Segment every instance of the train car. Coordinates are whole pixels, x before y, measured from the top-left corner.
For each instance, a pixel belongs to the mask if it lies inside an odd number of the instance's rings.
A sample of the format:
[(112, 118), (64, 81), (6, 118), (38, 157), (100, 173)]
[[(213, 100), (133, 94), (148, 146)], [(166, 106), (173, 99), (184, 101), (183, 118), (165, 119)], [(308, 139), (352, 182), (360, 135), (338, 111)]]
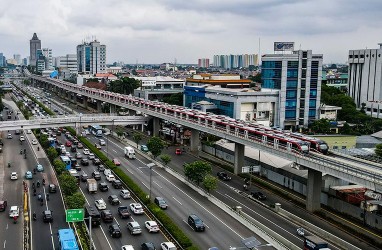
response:
[(297, 139), (310, 143), (310, 147), (313, 151), (321, 153), (325, 155), (329, 154), (328, 153), (329, 148), (328, 144), (324, 141), (320, 139), (312, 137), (307, 136), (303, 134), (297, 133), (290, 133), (290, 136)]

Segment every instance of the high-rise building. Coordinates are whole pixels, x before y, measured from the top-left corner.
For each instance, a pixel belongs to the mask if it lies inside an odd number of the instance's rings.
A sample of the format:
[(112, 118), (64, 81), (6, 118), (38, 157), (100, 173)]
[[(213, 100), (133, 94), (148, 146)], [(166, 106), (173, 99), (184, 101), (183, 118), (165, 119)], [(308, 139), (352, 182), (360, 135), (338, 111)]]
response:
[(348, 76), (348, 93), (350, 97), (352, 97), (358, 109), (362, 107), (362, 103), (366, 103), (366, 113), (379, 117), (382, 112), (382, 105), (379, 107), (382, 100), (382, 56), (381, 58), (382, 50), (382, 43), (379, 43), (380, 49), (370, 49), (350, 50), (348, 58), (349, 67)]
[(198, 59), (198, 67), (207, 68), (208, 68), (210, 64), (209, 63), (209, 59), (207, 58), (200, 58), (202, 59)]
[(45, 58), (45, 69), (48, 70), (53, 70), (54, 68), (53, 69), (53, 64), (52, 49), (48, 48), (43, 48), (42, 51), (42, 53)]
[(65, 56), (60, 56), (55, 58), (55, 65), (53, 66), (63, 69), (67, 69), (71, 72), (69, 73), (76, 73), (78, 72), (77, 67), (77, 55), (75, 54), (68, 54)]
[(34, 33), (32, 39), (30, 41), (30, 65), (35, 66), (36, 66), (37, 54), (37, 50), (40, 49), (41, 49), (41, 42), (38, 38), (36, 34), (37, 33)]
[(5, 58), (3, 54), (4, 53), (0, 53), (0, 67), (5, 67)]
[(37, 49), (36, 52), (36, 68), (37, 72), (41, 72), (40, 73), (46, 69), (46, 59), (44, 55), (43, 56), (43, 52), (42, 49)]
[(99, 41), (95, 40), (90, 42), (85, 42), (77, 46), (77, 60), (78, 72), (84, 74), (91, 74), (93, 75), (99, 73), (106, 73), (106, 45), (101, 45)]
[(278, 116), (275, 120), (281, 123), (275, 125), (285, 129), (303, 127), (307, 127), (310, 121), (319, 119), (319, 113), (321, 89), (322, 67), (323, 54), (312, 54), (312, 50), (300, 50), (291, 52), (291, 54), (267, 54), (262, 57), (262, 89), (275, 89), (280, 90), (280, 103)]
[(21, 55), (19, 54), (15, 54), (13, 55), (13, 59), (15, 59), (16, 63), (16, 65), (21, 65), (22, 64), (21, 59)]
[(258, 66), (258, 55), (256, 54), (243, 54), (241, 55), (214, 55), (213, 62), (213, 66), (227, 69), (238, 68), (247, 68), (250, 66)]

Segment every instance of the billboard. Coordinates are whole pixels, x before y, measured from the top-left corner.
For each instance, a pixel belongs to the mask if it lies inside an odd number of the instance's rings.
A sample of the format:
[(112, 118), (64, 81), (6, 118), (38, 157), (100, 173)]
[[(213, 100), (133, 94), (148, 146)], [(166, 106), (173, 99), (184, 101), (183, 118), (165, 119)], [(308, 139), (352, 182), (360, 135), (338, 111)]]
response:
[(274, 51), (293, 51), (294, 49), (294, 42), (274, 42)]

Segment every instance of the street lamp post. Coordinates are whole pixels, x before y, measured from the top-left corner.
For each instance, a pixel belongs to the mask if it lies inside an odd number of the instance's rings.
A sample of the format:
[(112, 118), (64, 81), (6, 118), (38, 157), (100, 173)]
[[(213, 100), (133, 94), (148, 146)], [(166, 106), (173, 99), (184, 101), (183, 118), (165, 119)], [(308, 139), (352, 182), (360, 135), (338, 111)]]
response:
[(155, 163), (150, 163), (148, 164), (147, 165), (147, 166), (150, 170), (150, 176), (149, 191), (149, 199), (151, 202), (151, 195), (152, 179), (152, 169), (155, 165)]

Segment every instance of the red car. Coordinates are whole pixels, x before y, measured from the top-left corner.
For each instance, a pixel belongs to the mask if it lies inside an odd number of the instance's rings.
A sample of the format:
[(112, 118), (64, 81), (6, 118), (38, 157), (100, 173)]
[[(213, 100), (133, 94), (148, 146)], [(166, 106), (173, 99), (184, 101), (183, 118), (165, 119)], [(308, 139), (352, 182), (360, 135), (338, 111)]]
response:
[(178, 147), (175, 151), (176, 156), (177, 155), (181, 155), (182, 154), (182, 150), (179, 148)]
[(66, 141), (65, 146), (67, 147), (71, 147), (72, 146), (72, 142), (70, 141)]
[(116, 166), (120, 166), (121, 164), (118, 159), (114, 158), (113, 161), (113, 162)]

